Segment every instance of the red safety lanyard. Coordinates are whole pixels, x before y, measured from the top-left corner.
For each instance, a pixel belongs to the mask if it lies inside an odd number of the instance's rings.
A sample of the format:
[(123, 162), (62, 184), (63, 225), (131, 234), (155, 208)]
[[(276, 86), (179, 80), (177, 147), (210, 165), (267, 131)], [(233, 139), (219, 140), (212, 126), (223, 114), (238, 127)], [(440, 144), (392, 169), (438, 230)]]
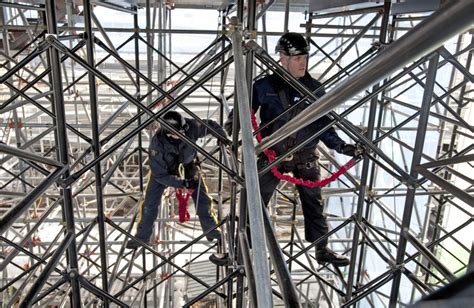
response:
[[(314, 181), (297, 178), (281, 173), (276, 166), (272, 167), (271, 172), (276, 178), (298, 185), (302, 185), (309, 188), (322, 187), (327, 185), (331, 182), (334, 181), (347, 172), (351, 167), (355, 165), (356, 161), (355, 159), (351, 159), (335, 172), (326, 178)], [(176, 188), (176, 197), (178, 201), (179, 215), (179, 221), (183, 223), (190, 219), (190, 215), (187, 209), (189, 199), (191, 198), (193, 191), (192, 189)], [(276, 158), (276, 151), (269, 149), (263, 151), (267, 158), (269, 163), (273, 162)], [(257, 123), (256, 117), (254, 112), (251, 113), (251, 118), (253, 129), (256, 131), (259, 127)], [(258, 142), (261, 143), (262, 137), (260, 131), (256, 137)]]
[[(342, 174), (346, 173), (348, 169), (355, 165), (356, 161), (355, 159), (352, 159), (349, 161), (330, 176), (326, 178), (319, 180), (314, 181), (297, 178), (281, 173), (276, 166), (272, 167), (271, 171), (274, 176), (279, 179), (298, 185), (302, 185), (309, 188), (322, 187), (339, 178)], [(263, 152), (267, 157), (269, 163), (273, 162), (276, 158), (276, 151), (269, 149), (265, 149)], [(256, 117), (254, 112), (251, 112), (251, 118), (252, 124), (254, 131), (258, 130), (259, 126), (257, 123)], [(256, 136), (257, 141), (261, 144), (262, 137), (259, 131)]]
[(179, 219), (180, 222), (182, 223), (190, 220), (190, 215), (187, 209), (188, 205), (188, 202), (191, 197), (194, 190), (193, 189), (177, 188), (176, 189), (176, 197), (178, 201)]

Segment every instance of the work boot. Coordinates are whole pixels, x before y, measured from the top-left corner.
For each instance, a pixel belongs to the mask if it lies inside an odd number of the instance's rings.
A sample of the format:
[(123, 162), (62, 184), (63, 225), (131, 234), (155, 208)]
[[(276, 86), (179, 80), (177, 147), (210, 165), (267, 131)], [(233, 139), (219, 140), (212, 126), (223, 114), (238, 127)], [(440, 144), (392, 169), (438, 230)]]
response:
[(219, 230), (215, 229), (206, 235), (206, 237), (209, 242), (213, 242), (216, 238), (216, 240), (220, 240), (221, 238), (221, 232)]
[(317, 248), (316, 255), (316, 260), (317, 260), (319, 264), (330, 263), (336, 266), (342, 267), (346, 266), (350, 264), (350, 259), (346, 256), (337, 254), (337, 253), (326, 247), (321, 247), (323, 248)]
[(228, 253), (213, 253), (209, 258), (210, 261), (214, 264), (218, 266), (224, 266), (228, 265)]
[[(126, 247), (127, 249), (131, 249), (133, 250), (138, 248), (143, 245), (132, 239), (131, 239), (127, 241)], [(143, 241), (147, 244), (149, 244), (148, 241)]]

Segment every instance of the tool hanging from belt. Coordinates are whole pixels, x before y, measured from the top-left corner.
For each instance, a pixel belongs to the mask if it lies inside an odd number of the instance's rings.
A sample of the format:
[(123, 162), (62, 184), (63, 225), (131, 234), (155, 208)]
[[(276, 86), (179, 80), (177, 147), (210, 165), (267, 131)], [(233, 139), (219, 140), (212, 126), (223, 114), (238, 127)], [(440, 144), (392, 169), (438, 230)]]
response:
[[(187, 209), (189, 200), (191, 197), (194, 190), (192, 189), (180, 188), (176, 188), (176, 197), (178, 201), (178, 205), (179, 221), (182, 223), (190, 220), (190, 215)], [(182, 163), (181, 163), (178, 168), (179, 175), (184, 178), (185, 174), (184, 167)]]
[[(343, 174), (347, 172), (351, 167), (355, 165), (356, 159), (353, 158), (335, 172), (328, 177), (323, 179), (314, 181), (297, 178), (281, 173), (276, 166), (272, 167), (271, 171), (276, 178), (298, 185), (301, 185), (309, 188), (322, 187), (327, 185), (331, 182), (336, 180)], [(270, 149), (266, 149), (262, 152), (266, 155), (269, 163), (273, 162), (276, 158), (276, 152)], [(255, 114), (252, 110), (251, 117), (252, 124), (254, 131), (259, 129)], [(261, 144), (262, 137), (260, 131), (256, 136), (257, 141)]]

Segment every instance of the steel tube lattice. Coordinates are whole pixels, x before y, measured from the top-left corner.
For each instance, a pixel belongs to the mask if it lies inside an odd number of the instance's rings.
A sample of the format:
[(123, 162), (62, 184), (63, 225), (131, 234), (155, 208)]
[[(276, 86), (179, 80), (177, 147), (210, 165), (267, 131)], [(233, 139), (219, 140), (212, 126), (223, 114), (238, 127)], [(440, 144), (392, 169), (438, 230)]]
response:
[[(236, 7), (221, 7), (215, 15), (218, 29), (200, 29), (198, 25), (209, 10), (202, 10), (197, 18), (183, 24), (180, 9), (162, 1), (130, 1), (128, 5), (86, 1), (79, 7), (75, 1), (46, 1), (46, 5), (0, 2), (2, 29), (0, 67), (0, 304), (6, 306), (115, 306), (128, 307), (159, 306), (168, 307), (204, 305), (220, 307), (272, 306), (345, 307), (353, 306), (396, 307), (409, 305), (454, 281), (473, 268), (473, 245), (465, 239), (472, 234), (474, 195), (472, 81), (472, 1), (448, 1), (435, 12), (393, 13), (398, 3), (386, 0), (382, 6), (301, 14), (301, 3), (270, 1), (237, 1)], [(167, 127), (160, 117), (171, 108), (197, 120), (213, 135), (194, 144), (180, 132), (175, 132), (196, 150), (212, 201), (218, 209), (222, 240), (210, 244), (200, 229), (196, 215), (187, 223), (178, 222), (175, 196), (171, 190), (164, 195), (150, 245), (134, 238), (134, 226), (146, 189), (148, 166), (147, 147), (159, 124)], [(333, 125), (347, 143), (362, 143), (369, 151), (348, 173), (322, 190), (331, 231), (313, 243), (304, 243), (300, 201), (293, 185), (281, 182), (267, 208), (262, 207), (257, 179)], [(299, 116), (260, 144), (254, 143), (249, 114), (253, 82), (267, 72), (279, 75), (303, 97), (300, 103), (312, 103)], [(328, 94), (319, 99), (281, 67), (272, 51), (274, 40), (286, 31), (304, 32), (312, 47), (307, 70), (322, 83)], [(322, 114), (330, 116), (330, 124), (265, 167), (257, 171), (256, 155)], [(351, 265), (343, 269), (315, 262), (315, 246), (326, 238), (333, 250), (351, 257)], [(318, 147), (323, 174), (334, 172), (346, 160), (320, 143)], [(221, 136), (202, 120), (213, 119), (223, 125), (234, 107), (233, 137)], [(212, 252), (228, 253), (228, 266), (216, 267), (207, 260)], [(137, 240), (142, 247), (132, 252), (124, 247), (127, 240)], [(276, 16), (282, 20), (278, 28), (269, 23)], [(111, 24), (106, 15), (114, 16), (119, 23)], [(281, 117), (298, 107), (290, 107)]]

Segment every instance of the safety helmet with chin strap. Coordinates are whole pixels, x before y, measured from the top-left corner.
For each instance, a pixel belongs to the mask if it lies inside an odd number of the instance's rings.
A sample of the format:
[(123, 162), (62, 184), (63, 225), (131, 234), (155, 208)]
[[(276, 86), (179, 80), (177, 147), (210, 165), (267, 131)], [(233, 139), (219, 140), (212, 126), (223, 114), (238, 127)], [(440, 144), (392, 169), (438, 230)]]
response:
[(292, 32), (288, 32), (279, 39), (275, 48), (275, 52), (278, 53), (280, 52), (288, 56), (305, 55), (309, 54), (310, 46), (306, 40), (301, 34)]

